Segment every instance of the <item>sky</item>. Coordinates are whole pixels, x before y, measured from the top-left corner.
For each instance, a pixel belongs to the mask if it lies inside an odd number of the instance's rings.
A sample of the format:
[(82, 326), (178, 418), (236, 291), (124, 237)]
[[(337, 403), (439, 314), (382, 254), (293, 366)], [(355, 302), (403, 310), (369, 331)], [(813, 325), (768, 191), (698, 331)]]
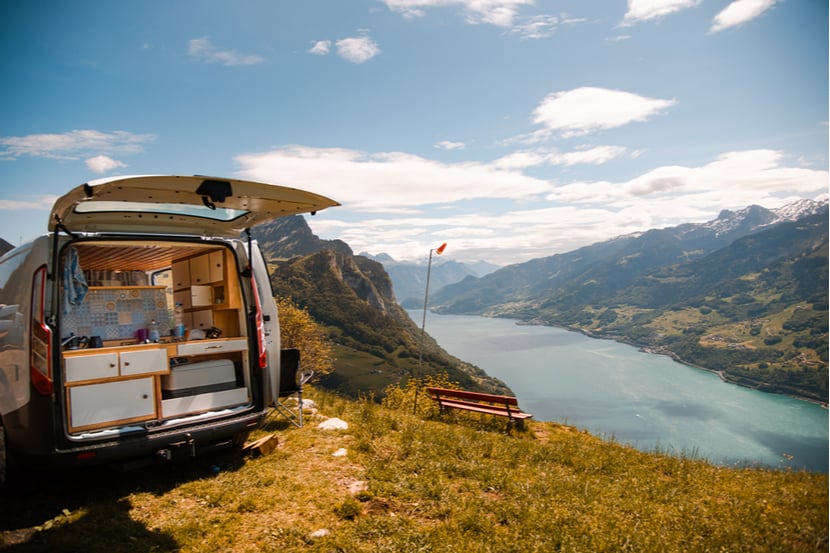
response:
[(713, 219), (724, 209), (738, 210), (754, 204), (773, 209), (802, 198), (826, 198), (828, 191), (828, 0), (413, 0), (153, 0), (117, 3), (107, 0), (0, 0), (0, 236), (15, 246), (45, 232), (52, 202), (71, 188), (96, 178), (139, 174), (198, 174), (272, 182), (329, 196), (342, 205), (306, 218), (317, 236), (346, 241), (356, 253), (388, 254), (398, 260), (422, 261), (443, 242), (449, 243), (443, 257), (459, 261), (484, 260), (501, 266), (556, 254), (627, 233)]

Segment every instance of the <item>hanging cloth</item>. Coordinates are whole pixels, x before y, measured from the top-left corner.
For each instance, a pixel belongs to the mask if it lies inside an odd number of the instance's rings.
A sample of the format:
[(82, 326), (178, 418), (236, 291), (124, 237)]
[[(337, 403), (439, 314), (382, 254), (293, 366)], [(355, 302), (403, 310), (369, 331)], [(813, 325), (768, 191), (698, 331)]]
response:
[(70, 313), (73, 305), (76, 306), (81, 304), (88, 290), (87, 282), (84, 274), (80, 266), (79, 258), (75, 247), (69, 247), (67, 253), (65, 263), (63, 269), (63, 288), (64, 293), (63, 310), (64, 314)]

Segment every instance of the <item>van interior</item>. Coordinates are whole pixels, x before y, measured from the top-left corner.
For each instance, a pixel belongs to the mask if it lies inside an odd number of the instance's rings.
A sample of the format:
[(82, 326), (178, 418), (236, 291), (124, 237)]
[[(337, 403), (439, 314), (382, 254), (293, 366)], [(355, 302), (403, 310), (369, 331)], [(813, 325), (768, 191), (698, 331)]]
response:
[(60, 280), (61, 296), (59, 318), (62, 378), (68, 435), (78, 438), (143, 429), (162, 428), (198, 417), (205, 418), (231, 410), (247, 408), (252, 404), (246, 317), (235, 252), (223, 242), (124, 241), (78, 241), (63, 249)]

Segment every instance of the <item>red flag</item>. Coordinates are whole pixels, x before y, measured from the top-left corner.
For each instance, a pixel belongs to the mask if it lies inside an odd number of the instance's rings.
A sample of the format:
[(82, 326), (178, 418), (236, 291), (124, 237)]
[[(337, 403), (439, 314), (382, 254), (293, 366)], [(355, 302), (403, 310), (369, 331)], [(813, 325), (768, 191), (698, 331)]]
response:
[(435, 250), (437, 254), (442, 254), (447, 245), (447, 243), (444, 243)]

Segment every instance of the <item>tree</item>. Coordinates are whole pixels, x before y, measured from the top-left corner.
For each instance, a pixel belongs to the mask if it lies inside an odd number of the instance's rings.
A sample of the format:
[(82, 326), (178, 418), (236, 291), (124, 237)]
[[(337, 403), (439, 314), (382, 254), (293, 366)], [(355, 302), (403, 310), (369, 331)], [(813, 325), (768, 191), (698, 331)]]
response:
[(319, 325), (311, 316), (306, 309), (300, 309), (288, 297), (276, 297), (279, 314), (281, 347), (285, 349), (294, 348), (300, 350), (301, 366), (305, 369), (310, 369), (314, 371), (316, 378), (331, 373), (334, 369), (332, 355), (333, 348), (330, 342), (325, 338), (325, 334)]

